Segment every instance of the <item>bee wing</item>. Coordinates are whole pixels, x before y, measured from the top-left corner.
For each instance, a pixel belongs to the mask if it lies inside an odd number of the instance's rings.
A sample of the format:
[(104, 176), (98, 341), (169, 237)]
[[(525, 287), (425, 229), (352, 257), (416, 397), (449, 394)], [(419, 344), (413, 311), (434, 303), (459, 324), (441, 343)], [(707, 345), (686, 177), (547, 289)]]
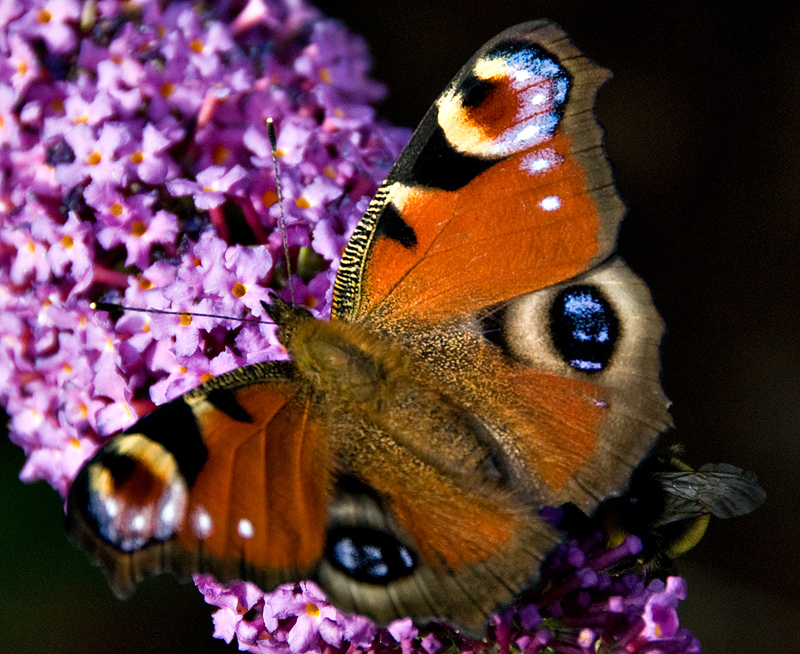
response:
[(659, 526), (680, 520), (710, 514), (720, 518), (728, 518), (746, 515), (760, 506), (766, 500), (766, 494), (758, 483), (755, 474), (729, 464), (704, 464), (697, 471), (687, 472), (662, 472), (655, 475), (665, 492), (666, 504), (663, 517), (656, 526)]

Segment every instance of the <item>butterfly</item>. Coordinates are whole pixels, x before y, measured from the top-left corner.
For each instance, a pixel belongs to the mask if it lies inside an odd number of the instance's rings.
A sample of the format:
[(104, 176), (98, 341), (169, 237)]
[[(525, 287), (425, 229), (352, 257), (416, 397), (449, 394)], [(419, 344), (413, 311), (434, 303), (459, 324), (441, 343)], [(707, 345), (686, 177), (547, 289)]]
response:
[(67, 499), (71, 537), (103, 566), (116, 593), (126, 596), (143, 576), (168, 569), (181, 576), (204, 570), (223, 580), (249, 578), (266, 590), (286, 582), (313, 578), (340, 609), (364, 614), (383, 624), (400, 617), (445, 619), (475, 633), (489, 614), (535, 582), (542, 560), (564, 536), (538, 514), (543, 507), (570, 503), (589, 515), (603, 499), (622, 493), (635, 469), (671, 421), (659, 379), (659, 344), (663, 328), (646, 286), (613, 252), (624, 207), (616, 192), (593, 114), (595, 94), (609, 73), (586, 59), (557, 25), (542, 20), (513, 27), (488, 42), (469, 60), (432, 106), (366, 211), (343, 253), (334, 286), (330, 321), (317, 320), (304, 308), (273, 299), (266, 309), (291, 360), (266, 362), (232, 370), (163, 405), (111, 440), (81, 469)]

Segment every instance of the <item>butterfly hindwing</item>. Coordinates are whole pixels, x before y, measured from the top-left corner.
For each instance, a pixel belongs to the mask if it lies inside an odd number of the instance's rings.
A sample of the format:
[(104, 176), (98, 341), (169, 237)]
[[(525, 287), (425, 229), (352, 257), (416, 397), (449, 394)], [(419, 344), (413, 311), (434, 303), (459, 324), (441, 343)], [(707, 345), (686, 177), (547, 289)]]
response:
[(660, 385), (658, 348), (663, 328), (645, 284), (619, 259), (612, 259), (583, 275), (507, 302), (500, 328), (504, 337), (502, 352), (493, 351), (494, 366), (508, 367), (515, 372), (492, 375), (495, 379), (510, 380), (500, 400), (488, 404), (500, 424), (516, 424), (514, 443), (521, 449), (522, 459), (534, 464), (533, 478), (541, 477), (553, 494), (548, 501), (553, 504), (571, 502), (589, 514), (604, 497), (621, 492), (632, 471), (652, 447), (658, 434), (671, 425), (668, 404)]
[[(478, 636), (488, 613), (533, 580), (544, 556), (561, 539), (557, 531), (540, 520), (525, 500), (514, 496), (504, 483), (485, 482), (474, 468), (461, 476), (435, 460), (444, 450), (434, 444), (429, 451), (417, 454), (413, 444), (404, 443), (403, 434), (382, 432), (371, 424), (349, 431), (350, 438), (369, 438), (369, 459), (354, 445), (342, 447), (344, 461), (355, 481), (341, 486), (332, 503), (328, 531), (328, 552), (319, 569), (319, 582), (338, 607), (366, 614), (383, 623), (408, 615), (424, 618), (436, 617), (453, 621)], [(381, 551), (381, 558), (366, 556), (375, 572), (370, 575), (347, 569), (336, 547), (341, 544), (343, 554), (352, 550), (361, 542), (364, 552), (374, 542), (372, 552)], [(389, 559), (395, 551), (403, 556), (393, 564)], [(420, 438), (430, 433), (420, 424)]]

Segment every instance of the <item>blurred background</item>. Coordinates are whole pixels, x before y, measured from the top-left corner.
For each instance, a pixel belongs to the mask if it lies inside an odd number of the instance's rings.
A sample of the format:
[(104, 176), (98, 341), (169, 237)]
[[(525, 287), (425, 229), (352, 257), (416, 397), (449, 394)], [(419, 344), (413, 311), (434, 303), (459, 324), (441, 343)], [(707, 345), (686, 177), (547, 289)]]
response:
[[(689, 464), (724, 461), (753, 470), (768, 493), (767, 504), (746, 518), (713, 522), (703, 542), (677, 563), (689, 583), (690, 598), (680, 608), (681, 621), (699, 637), (706, 653), (794, 652), (800, 632), (800, 534), (797, 478), (800, 460), (800, 172), (800, 6), (787, 2), (777, 9), (751, 3), (735, 10), (728, 2), (664, 2), (373, 0), (366, 2), (323, 2), (323, 9), (366, 37), (375, 58), (375, 74), (391, 91), (378, 113), (397, 124), (413, 127), (450, 78), (483, 42), (513, 24), (546, 16), (561, 24), (589, 57), (614, 71), (614, 78), (601, 90), (596, 113), (606, 132), (605, 146), (622, 196), (630, 208), (619, 238), (619, 252), (650, 286), (668, 329), (663, 345), (663, 379), (677, 427), (666, 438), (686, 444)], [(192, 586), (178, 586), (169, 576), (148, 581), (125, 603), (115, 600), (99, 570), (65, 540), (60, 497), (45, 484), (23, 485), (16, 478), (24, 460), (20, 450), (2, 438), (0, 452), (0, 584), (4, 598), (0, 616), (1, 650), (9, 652), (171, 652), (234, 652), (236, 646), (212, 639), (211, 610)]]

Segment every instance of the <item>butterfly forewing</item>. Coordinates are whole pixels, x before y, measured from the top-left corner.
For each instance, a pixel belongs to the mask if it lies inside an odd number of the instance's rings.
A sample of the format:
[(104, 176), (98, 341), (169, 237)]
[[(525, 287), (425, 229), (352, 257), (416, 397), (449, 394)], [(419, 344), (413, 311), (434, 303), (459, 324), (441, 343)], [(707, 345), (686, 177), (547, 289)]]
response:
[(327, 446), (320, 426), (310, 415), (308, 397), (293, 378), (291, 363), (277, 362), (241, 368), (218, 378), (160, 408), (116, 438), (85, 466), (71, 489), (69, 504), (70, 530), (75, 540), (91, 551), (102, 564), (119, 595), (129, 594), (133, 583), (150, 573), (169, 569), (184, 577), (199, 571), (213, 572), (223, 579), (246, 578), (260, 581), (268, 588), (282, 581), (309, 577), (324, 549), (326, 514), (331, 482)]
[(609, 74), (581, 55), (557, 26), (542, 21), (516, 26), (493, 39), (466, 64), (430, 110), (373, 201), (345, 251), (335, 285), (332, 316), (350, 320), (363, 319), (380, 323), (444, 321), (572, 277), (606, 258), (612, 251), (623, 206), (616, 194), (601, 146), (601, 132), (592, 115), (595, 92)]

